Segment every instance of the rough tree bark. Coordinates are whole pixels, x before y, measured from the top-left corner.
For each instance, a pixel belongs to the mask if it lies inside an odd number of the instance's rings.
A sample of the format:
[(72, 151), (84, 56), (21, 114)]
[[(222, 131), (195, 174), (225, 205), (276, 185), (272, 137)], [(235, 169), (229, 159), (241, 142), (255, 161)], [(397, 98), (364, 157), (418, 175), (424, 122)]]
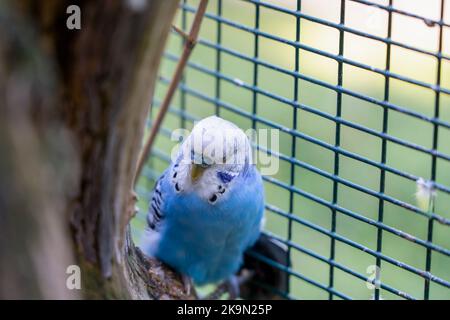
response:
[[(78, 1), (81, 12), (81, 30), (69, 30), (66, 26), (66, 9), (74, 1), (52, 0), (44, 1), (23, 0), (2, 2), (0, 8), (0, 136), (0, 298), (187, 298), (176, 275), (156, 261), (145, 259), (134, 246), (129, 235), (128, 222), (134, 211), (133, 175), (141, 145), (145, 121), (153, 92), (158, 67), (178, 2), (174, 0), (150, 0)], [(74, 263), (81, 267), (82, 291), (71, 291), (66, 288), (66, 267)]]

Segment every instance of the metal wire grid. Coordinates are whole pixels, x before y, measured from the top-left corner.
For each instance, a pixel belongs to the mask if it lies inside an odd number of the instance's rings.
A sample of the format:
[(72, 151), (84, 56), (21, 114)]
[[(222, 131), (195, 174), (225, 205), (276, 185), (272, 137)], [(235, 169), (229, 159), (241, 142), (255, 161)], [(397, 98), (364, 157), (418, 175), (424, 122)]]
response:
[[(267, 211), (287, 219), (287, 232), (285, 237), (266, 231), (271, 236), (287, 245), (290, 255), (296, 251), (329, 265), (328, 283), (323, 283), (305, 275), (299, 270), (285, 266), (262, 256), (257, 257), (287, 273), (290, 279), (297, 278), (328, 293), (328, 298), (352, 299), (349, 295), (335, 288), (334, 282), (336, 269), (361, 280), (380, 284), (374, 291), (373, 299), (379, 299), (382, 290), (407, 299), (430, 299), (430, 283), (434, 283), (450, 290), (450, 282), (431, 273), (433, 252), (439, 253), (449, 260), (450, 250), (433, 242), (433, 233), (436, 223), (444, 227), (449, 236), (450, 220), (441, 214), (435, 213), (434, 201), (427, 211), (386, 193), (386, 173), (416, 182), (421, 178), (387, 164), (388, 142), (431, 156), (430, 185), (434, 191), (450, 195), (450, 185), (437, 183), (437, 159), (448, 162), (450, 155), (438, 150), (438, 140), (444, 133), (448, 139), (450, 123), (440, 118), (442, 95), (450, 95), (450, 89), (441, 86), (442, 76), (442, 61), (450, 61), (450, 56), (442, 52), (444, 28), (450, 28), (449, 24), (444, 22), (444, 0), (440, 1), (440, 19), (436, 20), (394, 8), (392, 0), (387, 5), (357, 0), (340, 0), (339, 24), (310, 15), (302, 11), (302, 0), (297, 0), (295, 10), (264, 1), (254, 0), (243, 1), (254, 5), (254, 26), (250, 27), (223, 16), (223, 0), (217, 0), (215, 13), (208, 11), (204, 18), (217, 24), (216, 41), (199, 38), (198, 45), (215, 51), (215, 68), (209, 68), (200, 63), (188, 62), (188, 68), (214, 78), (214, 97), (190, 87), (184, 78), (179, 88), (179, 105), (173, 104), (168, 112), (180, 121), (180, 125), (184, 128), (199, 118), (187, 111), (187, 97), (193, 97), (215, 106), (215, 114), (221, 115), (222, 109), (250, 120), (253, 128), (260, 124), (279, 130), (291, 136), (291, 153), (284, 154), (259, 145), (255, 146), (260, 151), (279, 158), (290, 164), (289, 184), (270, 176), (264, 176), (265, 182), (280, 187), (290, 193), (288, 211), (269, 203), (265, 206)], [(350, 268), (351, 261), (345, 264), (336, 260), (336, 243), (343, 243), (374, 257), (376, 266), (381, 267), (382, 263), (388, 263), (423, 278), (423, 297), (416, 297), (378, 279), (369, 279), (367, 275)], [(391, 39), (392, 31), (392, 18), (396, 14), (423, 21), (427, 26), (439, 28), (438, 52), (433, 52)], [(391, 71), (391, 47), (397, 47), (437, 59), (436, 83), (428, 83)], [(346, 6), (349, 1), (386, 11), (388, 16), (387, 37), (381, 37), (346, 26), (345, 22)], [(434, 115), (429, 116), (390, 101), (390, 79), (397, 80), (434, 91)], [(388, 118), (393, 111), (433, 125), (432, 149), (388, 134)], [(384, 44), (386, 48), (385, 68), (381, 69), (345, 57), (345, 37), (347, 33), (371, 39)], [(342, 99), (344, 95), (356, 98), (382, 108), (382, 130), (378, 131), (342, 117)], [(384, 77), (384, 98), (380, 99), (346, 88), (343, 84), (345, 65), (366, 70)], [(387, 203), (410, 211), (429, 220), (426, 240), (384, 223), (384, 210)], [(387, 233), (416, 244), (426, 250), (425, 266), (419, 268), (400, 261), (383, 253), (383, 236)], [(341, 147), (341, 129), (343, 125), (381, 139), (381, 161), (376, 161)], [(338, 54), (333, 54), (300, 42), (302, 19), (338, 30), (339, 34)], [(335, 60), (338, 66), (336, 85), (304, 74), (300, 68), (301, 50)], [(299, 102), (299, 84), (300, 80), (332, 90), (336, 93), (336, 113), (331, 114)], [(260, 11), (262, 7), (294, 17), (296, 22), (295, 42), (260, 30)], [(379, 190), (374, 190), (341, 177), (339, 170), (342, 157), (350, 158), (379, 170)], [(338, 200), (340, 184), (378, 199), (378, 212), (376, 220), (338, 204)], [(338, 215), (346, 216), (376, 228), (376, 250), (337, 233), (336, 221)], [(298, 129), (298, 116), (299, 109), (335, 122), (335, 140), (332, 144), (306, 134)], [(261, 59), (259, 53), (259, 38), (267, 39), (293, 47), (295, 54), (295, 65), (293, 70), (286, 69)], [(296, 158), (296, 153), (298, 138), (330, 151), (334, 154), (334, 170), (330, 172)], [(331, 228), (325, 228), (302, 217), (294, 212), (294, 196), (304, 197), (331, 210)], [(261, 67), (292, 77), (294, 86), (292, 100), (261, 88), (258, 84), (260, 77), (259, 71)], [(296, 172), (300, 167), (332, 181), (332, 202), (296, 186)], [(293, 224), (298, 224), (331, 238), (329, 256), (322, 255), (293, 241)], [(267, 97), (291, 107), (293, 111), (292, 125), (288, 128), (258, 114), (258, 97)], [(222, 25), (254, 35), (254, 50), (251, 56), (222, 45)], [(252, 83), (247, 83), (222, 73), (223, 54), (251, 63), (253, 67)], [(228, 83), (250, 91), (252, 95), (252, 107), (251, 112), (222, 100), (221, 83)], [(187, 27), (187, 15), (196, 12), (196, 6), (183, 1), (180, 5), (181, 26), (184, 31)], [(144, 170), (144, 177), (153, 182), (160, 173), (151, 161)], [(168, 162), (170, 158), (167, 152), (155, 149), (152, 158)], [(141, 183), (139, 190), (145, 202), (151, 182)], [(288, 281), (287, 292), (276, 292), (286, 298), (297, 298), (290, 293), (292, 281)], [(165, 60), (175, 62), (179, 59), (176, 54), (166, 51)], [(162, 86), (169, 84), (169, 77), (162, 75), (160, 81)], [(170, 137), (171, 129), (163, 128), (160, 135)], [(156, 97), (153, 103), (156, 109), (160, 102)]]

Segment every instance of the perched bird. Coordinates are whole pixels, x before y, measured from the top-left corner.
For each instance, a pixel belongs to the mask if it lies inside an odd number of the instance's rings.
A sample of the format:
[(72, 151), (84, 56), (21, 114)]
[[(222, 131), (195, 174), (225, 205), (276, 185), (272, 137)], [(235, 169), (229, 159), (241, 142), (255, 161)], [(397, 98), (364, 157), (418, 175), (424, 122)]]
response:
[(233, 124), (216, 116), (212, 116), (202, 120), (195, 125), (191, 133), (182, 144), (174, 160), (157, 181), (147, 215), (147, 227), (140, 246), (143, 252), (164, 262), (183, 275), (193, 279), (194, 283), (200, 285), (217, 282), (228, 279), (234, 294), (238, 294), (238, 287), (233, 276), (239, 269), (242, 263), (244, 251), (253, 245), (259, 237), (264, 211), (264, 195), (262, 179), (252, 160), (252, 150), (249, 140), (242, 130)]

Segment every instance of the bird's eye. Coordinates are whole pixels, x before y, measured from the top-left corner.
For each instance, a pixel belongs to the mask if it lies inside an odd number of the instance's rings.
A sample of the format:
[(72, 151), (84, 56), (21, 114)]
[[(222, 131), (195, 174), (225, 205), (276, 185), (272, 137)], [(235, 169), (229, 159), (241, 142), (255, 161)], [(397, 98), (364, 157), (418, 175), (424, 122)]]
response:
[(210, 167), (210, 164), (206, 163), (207, 162), (203, 162), (199, 165), (203, 168), (207, 168)]

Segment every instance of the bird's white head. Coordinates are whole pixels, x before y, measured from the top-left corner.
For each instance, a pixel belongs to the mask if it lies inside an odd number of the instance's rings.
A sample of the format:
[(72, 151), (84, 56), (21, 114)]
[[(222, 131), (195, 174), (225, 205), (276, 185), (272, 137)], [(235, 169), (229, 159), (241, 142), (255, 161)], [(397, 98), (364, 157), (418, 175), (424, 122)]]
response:
[(233, 186), (233, 179), (249, 167), (252, 163), (252, 150), (250, 142), (248, 138), (242, 130), (232, 123), (216, 116), (212, 116), (199, 121), (194, 127), (190, 135), (186, 138), (181, 147), (176, 162), (173, 167), (172, 178), (176, 192), (184, 192), (191, 191), (196, 192), (203, 198), (213, 204), (217, 202)]

